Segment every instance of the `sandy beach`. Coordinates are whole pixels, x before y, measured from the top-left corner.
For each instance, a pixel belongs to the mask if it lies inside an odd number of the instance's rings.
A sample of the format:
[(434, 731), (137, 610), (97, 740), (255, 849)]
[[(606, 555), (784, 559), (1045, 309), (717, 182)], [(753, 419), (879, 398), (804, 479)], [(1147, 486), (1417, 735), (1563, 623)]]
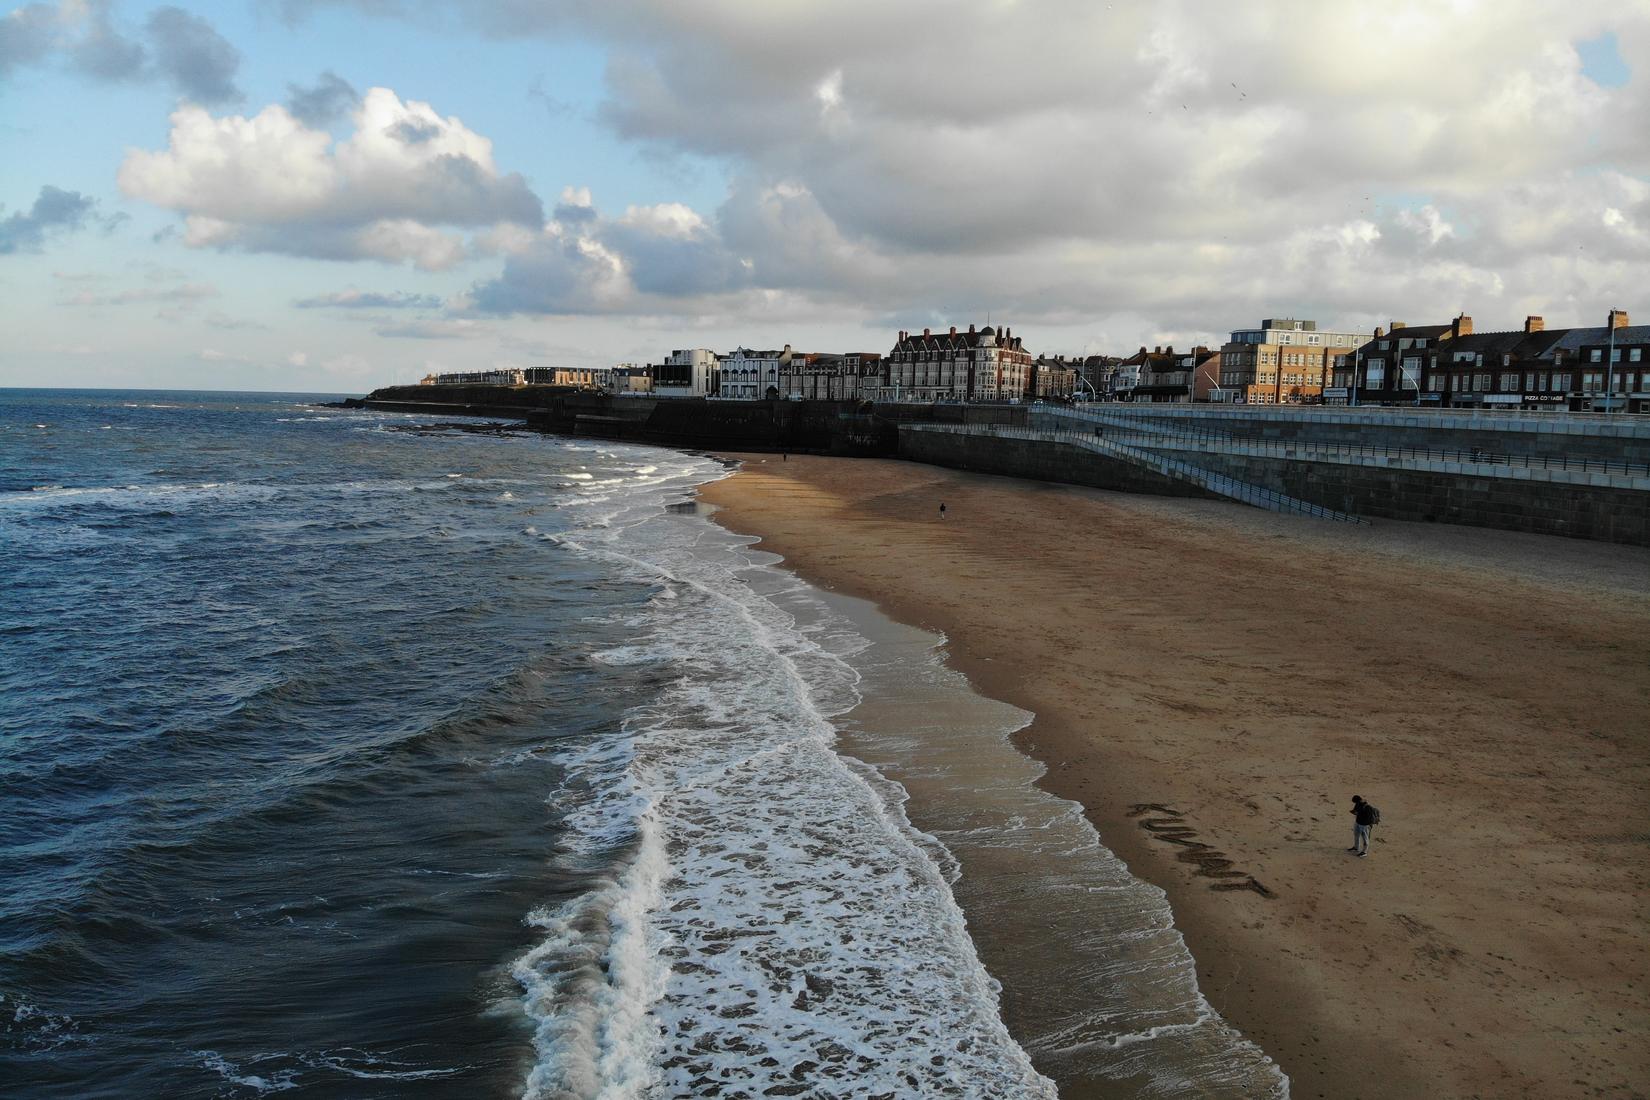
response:
[[(1048, 789), (1082, 803), (1107, 846), (1168, 894), (1211, 1003), (1284, 1067), (1297, 1097), (1640, 1096), (1650, 1094), (1650, 860), (1650, 554), (1638, 549), (1500, 532), (1389, 522), (1357, 529), (1218, 503), (1170, 500), (991, 477), (892, 461), (744, 454), (742, 472), (701, 492), (729, 529), (752, 535), (813, 584), (876, 602), (891, 618), (946, 635), (948, 660), (984, 694), (1036, 713), (1018, 743), (1048, 766)], [(1382, 809), (1370, 859), (1348, 854), (1354, 792)]]

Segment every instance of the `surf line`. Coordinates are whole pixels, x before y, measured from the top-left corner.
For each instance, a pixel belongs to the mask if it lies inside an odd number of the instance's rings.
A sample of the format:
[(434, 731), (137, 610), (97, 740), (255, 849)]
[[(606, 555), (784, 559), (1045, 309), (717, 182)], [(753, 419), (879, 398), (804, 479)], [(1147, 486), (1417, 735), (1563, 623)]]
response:
[[(1145, 803), (1133, 805), (1128, 812), (1128, 817), (1140, 819), (1137, 823), (1156, 839), (1182, 848), (1176, 855), (1178, 861), (1196, 866), (1195, 875), (1224, 880), (1211, 884), (1210, 889), (1220, 891), (1252, 891), (1267, 899), (1274, 899), (1277, 894), (1248, 873), (1234, 869), (1234, 862), (1212, 846), (1197, 840), (1198, 833), (1187, 825), (1182, 812), (1161, 804)], [(1148, 814), (1159, 815), (1147, 818)]]

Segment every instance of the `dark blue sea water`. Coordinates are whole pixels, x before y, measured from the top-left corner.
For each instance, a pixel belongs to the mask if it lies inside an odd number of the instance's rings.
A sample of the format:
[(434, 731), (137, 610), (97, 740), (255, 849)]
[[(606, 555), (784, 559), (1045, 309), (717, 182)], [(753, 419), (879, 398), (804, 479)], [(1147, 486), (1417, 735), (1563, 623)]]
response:
[(615, 614), (646, 602), (650, 587), (540, 538), (582, 523), (577, 486), (603, 461), (542, 438), (392, 431), (408, 419), (308, 409), (289, 395), (0, 392), (0, 918), (0, 1090), (10, 1095), (199, 1095), (292, 1085), (349, 1096), (396, 1093), (373, 1082), (451, 1081), (453, 1094), (518, 1089), (531, 1055), (520, 1013), (489, 1011), (521, 996), (508, 964), (535, 940), (522, 916), (587, 889), (585, 876), (546, 864), (562, 830), (560, 808), (545, 798), (566, 779), (548, 749), (613, 729), (647, 691), (645, 680), (596, 669), (587, 657), (626, 634)]

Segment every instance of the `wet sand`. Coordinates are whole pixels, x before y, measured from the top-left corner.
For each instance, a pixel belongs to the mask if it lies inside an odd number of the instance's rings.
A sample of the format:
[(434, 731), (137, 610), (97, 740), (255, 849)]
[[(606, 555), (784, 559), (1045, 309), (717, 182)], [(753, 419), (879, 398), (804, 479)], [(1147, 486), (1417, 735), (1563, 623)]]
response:
[[(946, 635), (949, 661), (984, 693), (1035, 713), (1018, 743), (1049, 766), (1048, 788), (1082, 803), (1106, 843), (1140, 876), (1166, 889), (1211, 1003), (1284, 1067), (1297, 1097), (1632, 1096), (1650, 1094), (1650, 860), (1650, 553), (1637, 549), (1473, 529), (1394, 523), (1356, 529), (1217, 503), (1168, 500), (975, 475), (909, 463), (756, 455), (738, 475), (702, 491), (728, 528), (753, 535), (814, 584), (874, 601), (894, 619)], [(1370, 859), (1349, 856), (1351, 794), (1362, 793), (1384, 812)]]

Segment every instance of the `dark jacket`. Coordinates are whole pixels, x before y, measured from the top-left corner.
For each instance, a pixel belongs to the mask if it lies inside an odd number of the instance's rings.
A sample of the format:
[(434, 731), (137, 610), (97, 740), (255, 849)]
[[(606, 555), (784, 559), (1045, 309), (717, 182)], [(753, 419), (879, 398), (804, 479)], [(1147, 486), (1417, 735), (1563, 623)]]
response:
[(1367, 802), (1363, 802), (1356, 805), (1352, 811), (1355, 816), (1355, 823), (1361, 826), (1369, 826), (1375, 824), (1376, 812), (1373, 806)]

